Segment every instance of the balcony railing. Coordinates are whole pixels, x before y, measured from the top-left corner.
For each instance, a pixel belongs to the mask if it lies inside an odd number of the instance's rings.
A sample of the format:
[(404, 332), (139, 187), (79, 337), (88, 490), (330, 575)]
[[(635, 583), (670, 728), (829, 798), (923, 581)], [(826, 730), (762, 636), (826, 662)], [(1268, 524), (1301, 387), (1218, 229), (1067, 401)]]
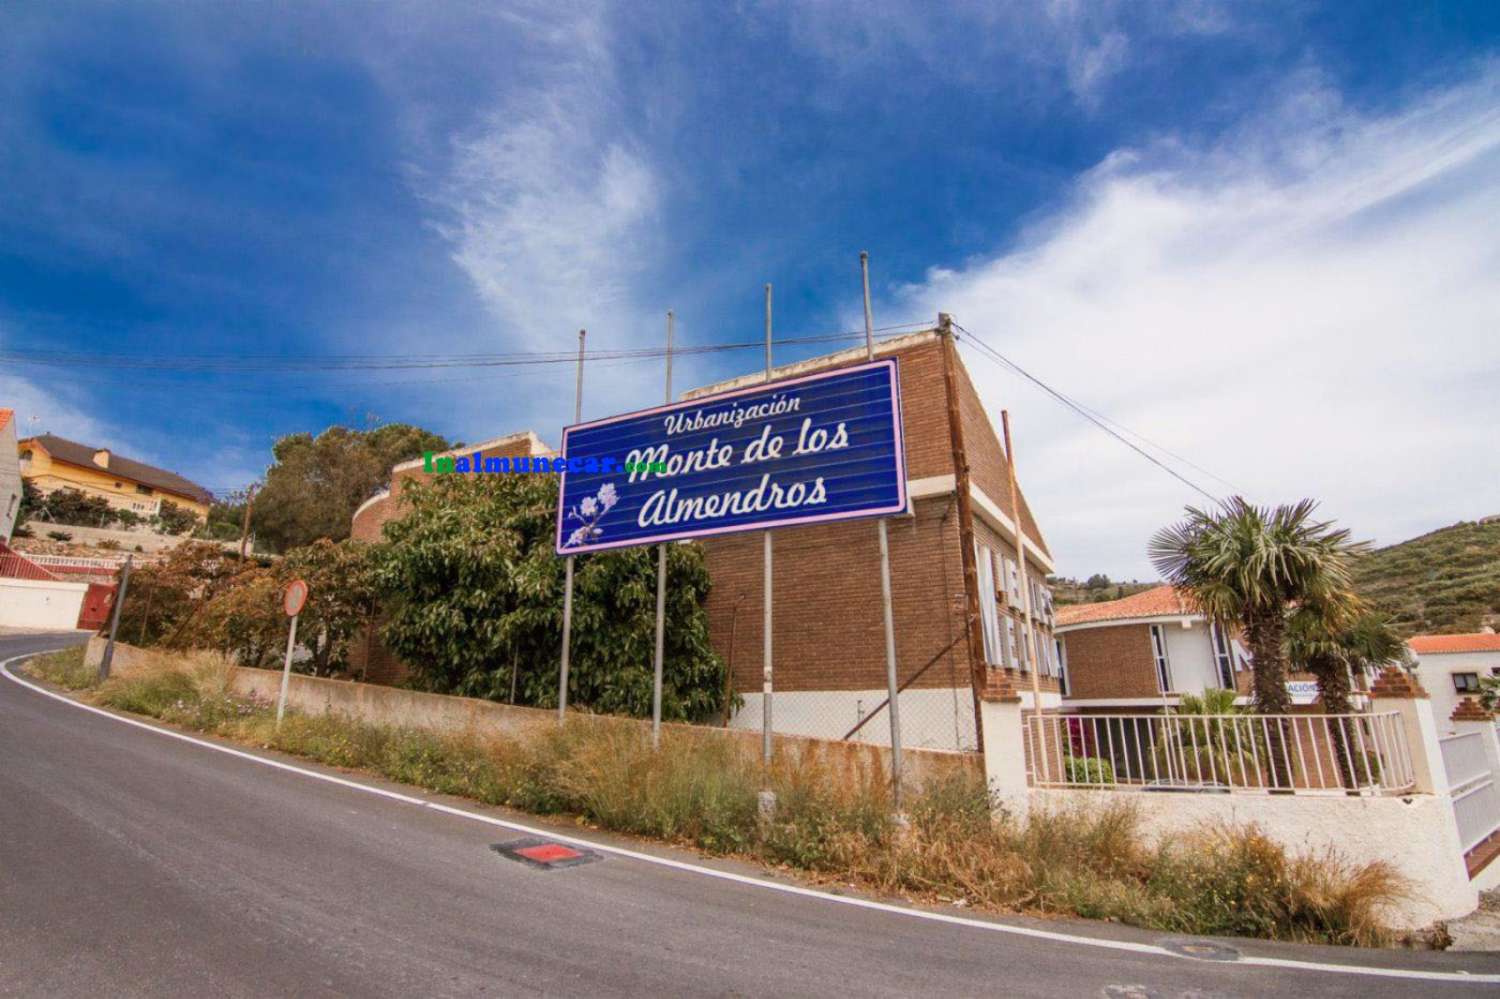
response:
[(1412, 760), (1398, 712), (1336, 715), (1166, 714), (1142, 715), (1032, 715), (1024, 722), (1028, 777), (1033, 786), (1204, 793), (1399, 794), (1414, 787)]

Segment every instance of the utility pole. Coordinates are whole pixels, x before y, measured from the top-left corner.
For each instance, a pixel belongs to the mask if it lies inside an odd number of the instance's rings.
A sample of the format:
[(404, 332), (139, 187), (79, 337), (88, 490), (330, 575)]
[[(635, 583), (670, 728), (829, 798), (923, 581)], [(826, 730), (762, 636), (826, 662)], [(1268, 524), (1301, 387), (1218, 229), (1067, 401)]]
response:
[(242, 564), (246, 560), (247, 543), (256, 488), (256, 484), (252, 483), (248, 488), (239, 549), (239, 560)]
[(108, 679), (113, 657), (117, 631), (122, 609), (126, 596), (133, 563), (133, 555), (128, 555), (122, 568), (120, 583), (113, 607), (109, 635), (99, 668), (99, 679), (101, 683)]
[[(558, 714), (559, 723), (565, 722), (566, 715), (570, 661), (570, 646), (575, 556), (569, 555), (565, 562), (565, 585)], [(578, 336), (578, 354), (575, 389), (575, 405), (574, 424), (581, 422), (581, 402), (586, 330), (580, 329)]]

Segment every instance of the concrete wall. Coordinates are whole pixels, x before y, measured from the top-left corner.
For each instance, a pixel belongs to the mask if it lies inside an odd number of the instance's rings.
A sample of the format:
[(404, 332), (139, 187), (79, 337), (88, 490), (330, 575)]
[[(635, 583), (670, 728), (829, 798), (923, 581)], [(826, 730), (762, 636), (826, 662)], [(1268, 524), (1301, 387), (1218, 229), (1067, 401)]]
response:
[(1178, 835), (1213, 822), (1258, 825), (1262, 832), (1291, 851), (1318, 854), (1332, 847), (1353, 863), (1386, 860), (1413, 883), (1413, 895), (1387, 916), (1395, 928), (1415, 929), (1473, 912), (1478, 895), (1463, 865), (1450, 802), (1446, 795), (1414, 795), (1403, 797), (1354, 797), (1218, 794), (1164, 794), (1035, 788), (1029, 792), (1032, 808), (1070, 808), (1126, 798), (1139, 805), (1144, 828), (1154, 837)]
[(7, 578), (0, 578), (0, 626), (50, 630), (71, 630), (77, 627), (80, 612), (89, 588), (87, 582), (69, 582)]
[[(49, 531), (60, 531), (71, 535), (73, 543), (97, 546), (104, 541), (112, 541), (118, 543), (121, 555), (134, 552), (137, 545), (147, 554), (167, 551), (187, 539), (186, 535), (174, 536), (141, 529), (131, 530), (58, 524), (32, 519), (26, 525), (36, 539), (46, 539)], [(239, 542), (234, 542), (232, 548), (237, 551)]]
[[(288, 707), (310, 714), (334, 713), (374, 724), (409, 726), (447, 733), (476, 733), (516, 736), (557, 725), (553, 710), (511, 706), (490, 701), (418, 692), (387, 686), (293, 674), (289, 682)], [(227, 666), (223, 658), (211, 652), (169, 653), (117, 643), (112, 668), (115, 676), (155, 668), (216, 667), (228, 670), (232, 690), (274, 701), (279, 693), (280, 671)], [(820, 760), (844, 780), (863, 780), (889, 771), (889, 749), (875, 744), (825, 740), (777, 734), (773, 739), (777, 756), (801, 761)], [(908, 786), (917, 787), (931, 780), (963, 772), (979, 773), (980, 761), (976, 754), (914, 749), (903, 752)], [(732, 740), (748, 756), (758, 759), (762, 748), (759, 730), (669, 724), (664, 729)], [(647, 727), (649, 722), (627, 718), (578, 714), (570, 716), (570, 722)], [(106, 642), (97, 636), (87, 645), (86, 662), (97, 666)]]

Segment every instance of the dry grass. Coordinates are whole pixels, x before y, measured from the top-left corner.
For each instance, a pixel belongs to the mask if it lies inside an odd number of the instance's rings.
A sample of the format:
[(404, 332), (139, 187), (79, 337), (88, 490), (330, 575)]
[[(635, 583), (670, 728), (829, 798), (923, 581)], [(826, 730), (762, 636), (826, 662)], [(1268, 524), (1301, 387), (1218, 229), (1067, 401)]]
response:
[[(1122, 796), (1101, 796), (1097, 807), (995, 820), (980, 777), (962, 774), (929, 785), (908, 802), (909, 828), (893, 824), (886, 775), (874, 769), (858, 781), (838, 780), (817, 753), (779, 760), (768, 778), (779, 799), (775, 820), (759, 822), (755, 798), (764, 781), (759, 764), (726, 739), (668, 729), (657, 752), (643, 727), (581, 722), (516, 739), (439, 735), (430, 731), (362, 723), (340, 716), (290, 714), (278, 731), (269, 705), (231, 696), (225, 670), (207, 663), (187, 672), (156, 668), (110, 680), (93, 695), (104, 704), (342, 767), (362, 769), (421, 787), (536, 813), (571, 815), (603, 828), (792, 867), (867, 888), (929, 900), (961, 901), (982, 909), (1076, 915), (1189, 934), (1219, 934), (1376, 946), (1392, 940), (1379, 915), (1404, 895), (1403, 881), (1386, 863), (1354, 865), (1332, 854), (1292, 856), (1255, 827), (1205, 827), (1195, 834), (1148, 845), (1134, 803)], [(64, 667), (47, 665), (51, 675), (63, 675)]]

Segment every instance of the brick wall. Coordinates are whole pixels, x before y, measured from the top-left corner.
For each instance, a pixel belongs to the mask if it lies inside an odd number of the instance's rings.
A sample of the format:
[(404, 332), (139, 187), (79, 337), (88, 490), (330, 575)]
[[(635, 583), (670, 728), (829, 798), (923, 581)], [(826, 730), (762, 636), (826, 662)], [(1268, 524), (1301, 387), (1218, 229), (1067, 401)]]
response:
[[(782, 528), (773, 537), (773, 661), (775, 689), (782, 691), (881, 689), (887, 684), (877, 529), (872, 520)], [(964, 632), (963, 574), (959, 559), (957, 506), (947, 497), (915, 502), (913, 516), (888, 520), (893, 608), (899, 678), (904, 681)], [(763, 540), (759, 532), (708, 538), (703, 543), (712, 583), (707, 605), (713, 646), (732, 666), (736, 691), (757, 693), (761, 688), (763, 621)], [(917, 687), (969, 686), (967, 643), (960, 641), (913, 686)]]
[(1147, 698), (1160, 697), (1148, 624), (1139, 623), (1087, 628), (1066, 632), (1063, 637), (1066, 649), (1070, 698)]

